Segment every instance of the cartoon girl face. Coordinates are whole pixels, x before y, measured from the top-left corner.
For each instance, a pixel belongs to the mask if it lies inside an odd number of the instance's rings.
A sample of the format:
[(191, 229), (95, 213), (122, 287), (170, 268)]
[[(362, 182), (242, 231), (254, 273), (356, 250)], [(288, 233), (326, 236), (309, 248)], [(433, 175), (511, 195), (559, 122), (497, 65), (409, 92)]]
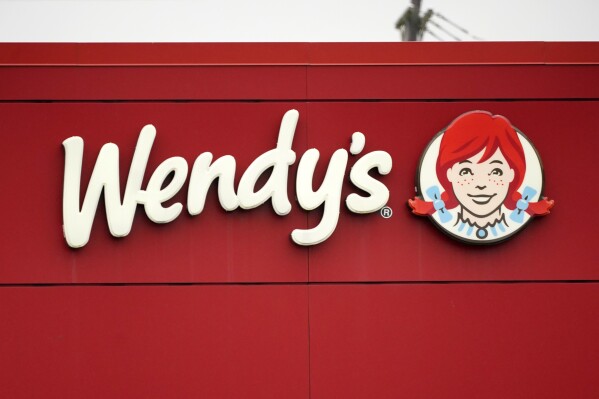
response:
[(473, 216), (481, 218), (491, 215), (499, 209), (506, 199), (509, 190), (510, 184), (514, 179), (514, 171), (498, 147), (494, 154), (484, 161), (480, 162), (486, 150), (482, 150), (470, 158), (453, 164), (447, 171), (447, 179), (451, 183), (454, 195), (459, 204)]
[(493, 244), (513, 235), (518, 231), (534, 216), (548, 214), (554, 202), (541, 197), (543, 182), (543, 172), (538, 154), (528, 139), (514, 128), (505, 117), (484, 111), (470, 111), (459, 116), (433, 139), (422, 156), (417, 178), (417, 191), (420, 195), (407, 201), (414, 214), (431, 217), (435, 224), (452, 237), (471, 243)]
[[(525, 158), (523, 148), (515, 130), (506, 118), (481, 111), (473, 111), (456, 118), (445, 131), (440, 144), (436, 165), (436, 174), (442, 187), (442, 191), (446, 191), (448, 196), (445, 202), (447, 209), (460, 208), (470, 220), (489, 217), (504, 205), (508, 209), (515, 209), (516, 192), (523, 180), (526, 168)], [(484, 221), (480, 223), (492, 223), (492, 220)]]

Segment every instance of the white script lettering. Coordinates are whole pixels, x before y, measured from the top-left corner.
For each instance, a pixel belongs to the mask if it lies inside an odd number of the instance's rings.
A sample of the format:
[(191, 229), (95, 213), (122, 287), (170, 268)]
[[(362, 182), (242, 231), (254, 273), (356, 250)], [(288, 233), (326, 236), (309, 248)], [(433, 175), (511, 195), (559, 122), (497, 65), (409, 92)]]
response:
[[(155, 223), (170, 223), (180, 215), (184, 205), (177, 202), (165, 208), (162, 204), (175, 196), (185, 184), (188, 172), (188, 162), (182, 157), (171, 157), (162, 162), (152, 174), (145, 190), (141, 188), (150, 154), (156, 135), (155, 126), (147, 125), (141, 130), (129, 170), (124, 196), (121, 203), (119, 172), (119, 147), (109, 142), (100, 149), (81, 208), (80, 193), (84, 143), (82, 138), (75, 136), (64, 140), (65, 160), (63, 195), (63, 228), (67, 244), (74, 248), (83, 247), (88, 243), (99, 200), (103, 191), (109, 230), (114, 237), (124, 237), (130, 233), (137, 205), (143, 205), (147, 217)], [(242, 176), (236, 192), (234, 186), (236, 163), (235, 158), (227, 154), (214, 161), (211, 152), (204, 152), (196, 158), (190, 175), (187, 205), (188, 213), (194, 217), (203, 211), (207, 194), (212, 182), (218, 178), (218, 199), (224, 210), (232, 211), (238, 208), (249, 209), (262, 205), (270, 199), (274, 210), (278, 215), (287, 215), (293, 207), (287, 196), (289, 168), (297, 160), (292, 144), (300, 113), (291, 109), (283, 115), (276, 147), (262, 154), (251, 163)], [(323, 242), (333, 234), (339, 218), (342, 188), (348, 161), (348, 151), (339, 148), (332, 155), (323, 181), (317, 190), (313, 191), (314, 172), (320, 156), (318, 149), (309, 149), (302, 156), (298, 166), (296, 192), (300, 208), (309, 211), (324, 205), (323, 215), (318, 225), (309, 229), (295, 229), (291, 234), (293, 241), (300, 245), (314, 245)], [(373, 213), (385, 206), (389, 198), (389, 191), (385, 185), (368, 174), (375, 167), (380, 175), (388, 174), (392, 166), (391, 156), (385, 151), (374, 151), (364, 155), (355, 163), (350, 173), (350, 181), (369, 196), (362, 196), (352, 192), (346, 199), (346, 205), (353, 213)], [(352, 136), (351, 155), (359, 155), (365, 146), (365, 136), (357, 131)], [(256, 192), (257, 180), (270, 168), (271, 172), (266, 183)], [(170, 175), (170, 181), (164, 186)]]

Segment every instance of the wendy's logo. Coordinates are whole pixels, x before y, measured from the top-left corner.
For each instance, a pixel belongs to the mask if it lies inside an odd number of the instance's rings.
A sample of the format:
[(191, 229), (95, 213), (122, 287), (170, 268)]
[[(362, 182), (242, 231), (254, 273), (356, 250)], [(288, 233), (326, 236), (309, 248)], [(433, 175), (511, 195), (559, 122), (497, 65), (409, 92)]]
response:
[(422, 155), (416, 180), (417, 196), (408, 202), (414, 214), (430, 217), (438, 227), (456, 239), (470, 243), (491, 244), (507, 239), (523, 228), (533, 216), (547, 215), (555, 202), (542, 196), (543, 182), (543, 171), (540, 158), (531, 142), (504, 117), (483, 111), (471, 111), (460, 116), (434, 137)]

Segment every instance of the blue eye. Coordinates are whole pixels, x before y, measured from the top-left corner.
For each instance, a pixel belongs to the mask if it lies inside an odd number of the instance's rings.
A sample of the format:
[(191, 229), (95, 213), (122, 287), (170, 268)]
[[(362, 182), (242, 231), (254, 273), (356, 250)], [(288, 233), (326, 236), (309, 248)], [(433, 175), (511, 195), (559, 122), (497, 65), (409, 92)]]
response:
[(460, 170), (459, 175), (459, 176), (472, 175), (474, 174), (470, 168), (464, 168)]
[(497, 176), (501, 176), (503, 175), (503, 171), (501, 169), (497, 168), (495, 168), (488, 174), (490, 175)]

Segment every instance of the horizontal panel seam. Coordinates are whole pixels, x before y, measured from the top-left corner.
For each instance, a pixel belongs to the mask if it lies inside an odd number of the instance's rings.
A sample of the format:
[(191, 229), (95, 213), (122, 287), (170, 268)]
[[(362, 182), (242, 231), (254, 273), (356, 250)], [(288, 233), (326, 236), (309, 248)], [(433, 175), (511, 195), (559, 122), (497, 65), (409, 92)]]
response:
[(8, 283), (0, 284), (0, 289), (5, 288), (23, 288), (28, 287), (33, 288), (56, 287), (126, 287), (130, 286), (151, 287), (166, 287), (170, 286), (174, 287), (195, 286), (324, 286), (329, 285), (333, 286), (354, 285), (448, 285), (477, 285), (487, 284), (502, 285), (525, 284), (597, 284), (599, 280), (475, 280), (471, 281), (458, 280), (454, 281), (347, 281), (315, 282), (237, 282), (229, 283), (223, 282), (163, 283), (52, 283)]
[(324, 99), (318, 98), (307, 99), (305, 98), (265, 99), (261, 98), (227, 99), (137, 99), (133, 98), (129, 99), (81, 99), (0, 99), (0, 104), (68, 104), (75, 103), (98, 104), (157, 103), (171, 104), (200, 103), (237, 103), (241, 104), (260, 103), (287, 103), (291, 102), (310, 103), (324, 103), (328, 102), (343, 103), (404, 103), (408, 102), (419, 103), (442, 102), (472, 102), (477, 101), (502, 102), (590, 102), (599, 100), (599, 92), (597, 97), (548, 97), (544, 98), (526, 97), (515, 97), (497, 98), (491, 97), (469, 98), (420, 98), (416, 97), (406, 98), (357, 98), (353, 99), (341, 98), (328, 98)]

